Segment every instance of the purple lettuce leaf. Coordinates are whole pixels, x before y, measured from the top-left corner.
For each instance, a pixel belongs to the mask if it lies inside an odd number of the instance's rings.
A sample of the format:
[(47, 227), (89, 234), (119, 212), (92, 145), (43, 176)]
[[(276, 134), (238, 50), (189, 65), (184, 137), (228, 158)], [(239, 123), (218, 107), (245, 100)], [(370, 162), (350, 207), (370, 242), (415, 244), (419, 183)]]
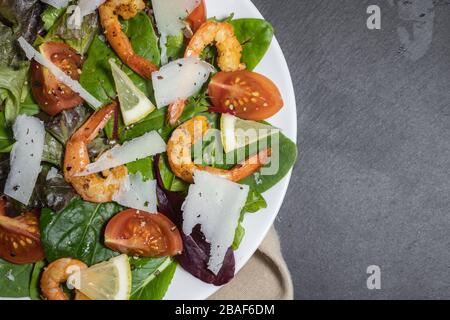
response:
[(225, 256), (223, 265), (218, 274), (216, 275), (209, 270), (207, 266), (210, 254), (210, 245), (206, 240), (201, 230), (200, 224), (196, 226), (191, 234), (187, 235), (182, 232), (183, 214), (181, 208), (186, 197), (181, 193), (168, 190), (164, 186), (159, 167), (160, 155), (154, 156), (154, 170), (157, 183), (158, 211), (166, 215), (179, 229), (182, 237), (184, 248), (183, 253), (177, 257), (179, 264), (187, 271), (194, 276), (203, 281), (218, 286), (228, 283), (234, 277), (235, 269), (235, 263), (234, 252), (230, 246)]

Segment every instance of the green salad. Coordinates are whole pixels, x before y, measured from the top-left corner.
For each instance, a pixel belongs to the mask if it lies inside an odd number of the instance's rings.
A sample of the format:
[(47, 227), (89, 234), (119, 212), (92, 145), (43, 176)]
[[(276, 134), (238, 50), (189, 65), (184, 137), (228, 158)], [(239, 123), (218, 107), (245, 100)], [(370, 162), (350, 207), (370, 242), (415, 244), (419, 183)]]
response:
[(235, 253), (245, 236), (244, 219), (247, 214), (254, 214), (267, 206), (263, 194), (283, 179), (294, 165), (297, 155), (297, 145), (269, 122), (284, 106), (283, 98), (275, 83), (255, 70), (270, 46), (274, 33), (271, 23), (261, 19), (245, 18), (241, 19), (208, 17), (205, 0), (45, 0), (6, 0), (0, 2), (0, 164), (2, 196), (0, 200), (0, 297), (57, 300), (77, 299), (102, 300), (152, 300), (164, 298), (177, 268), (182, 268), (200, 281), (217, 286), (227, 284), (235, 275)]

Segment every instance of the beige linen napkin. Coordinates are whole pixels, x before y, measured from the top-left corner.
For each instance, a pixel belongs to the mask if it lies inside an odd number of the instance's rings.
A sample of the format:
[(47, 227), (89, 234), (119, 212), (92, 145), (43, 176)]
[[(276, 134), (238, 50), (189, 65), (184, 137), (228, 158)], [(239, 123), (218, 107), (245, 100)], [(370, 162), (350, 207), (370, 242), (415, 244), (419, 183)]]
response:
[(278, 235), (273, 226), (257, 251), (249, 261), (240, 271), (231, 282), (222, 288), (216, 293), (209, 298), (212, 300), (241, 300), (245, 299), (256, 300), (293, 300), (293, 286), (290, 274), (282, 255)]

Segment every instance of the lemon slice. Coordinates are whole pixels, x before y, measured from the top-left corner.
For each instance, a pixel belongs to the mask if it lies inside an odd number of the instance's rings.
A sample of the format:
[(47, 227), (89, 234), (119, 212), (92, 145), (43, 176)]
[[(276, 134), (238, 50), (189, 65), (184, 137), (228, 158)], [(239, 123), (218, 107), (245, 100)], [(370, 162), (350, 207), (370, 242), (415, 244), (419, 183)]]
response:
[(109, 60), (117, 92), (124, 123), (128, 126), (141, 120), (151, 113), (156, 108), (153, 104), (145, 95), (118, 66), (113, 59)]
[(77, 272), (70, 276), (67, 282), (68, 286), (77, 289), (92, 300), (129, 300), (132, 285), (131, 270), (127, 255), (123, 254), (109, 260), (92, 266)]
[(222, 114), (220, 121), (221, 137), (224, 150), (227, 153), (246, 146), (261, 140), (279, 132), (279, 129), (272, 126), (254, 121), (244, 120), (229, 114)]

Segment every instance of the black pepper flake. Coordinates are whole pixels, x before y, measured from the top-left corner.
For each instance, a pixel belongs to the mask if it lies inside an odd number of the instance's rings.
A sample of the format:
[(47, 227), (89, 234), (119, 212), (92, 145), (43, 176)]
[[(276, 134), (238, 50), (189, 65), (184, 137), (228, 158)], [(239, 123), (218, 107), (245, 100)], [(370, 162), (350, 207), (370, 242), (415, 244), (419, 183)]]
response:
[(159, 80), (163, 80), (165, 78), (161, 76), (157, 76), (158, 81)]
[(13, 191), (18, 191), (19, 188), (21, 188), (17, 185), (13, 187)]

